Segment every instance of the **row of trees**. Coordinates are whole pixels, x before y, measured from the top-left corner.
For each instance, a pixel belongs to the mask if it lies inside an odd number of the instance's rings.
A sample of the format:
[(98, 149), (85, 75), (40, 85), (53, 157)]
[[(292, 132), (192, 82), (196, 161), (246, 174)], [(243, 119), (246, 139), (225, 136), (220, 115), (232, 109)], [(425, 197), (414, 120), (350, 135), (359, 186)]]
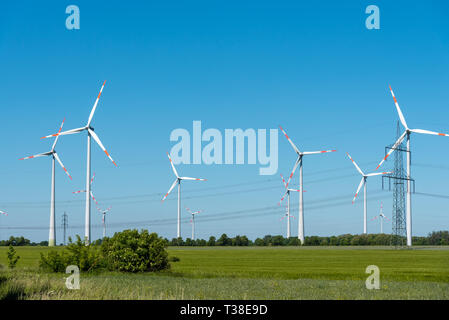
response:
[(48, 241), (42, 241), (38, 243), (32, 242), (28, 239), (24, 238), (23, 236), (19, 237), (16, 237), (12, 236), (7, 240), (1, 240), (0, 242), (0, 246), (11, 246), (9, 245), (16, 246), (46, 246), (48, 245)]
[[(218, 240), (212, 235), (209, 240), (201, 239), (193, 240), (189, 238), (185, 239), (179, 238), (174, 238), (171, 240), (165, 239), (168, 245), (173, 246), (297, 246), (301, 244), (297, 237), (285, 238), (280, 235), (273, 236), (269, 234), (262, 238), (258, 238), (253, 241), (244, 236), (229, 237), (223, 233)], [(352, 246), (375, 245), (391, 245), (393, 237), (391, 234), (363, 234), (359, 235), (343, 234), (344, 235), (326, 237), (312, 236), (305, 237), (305, 241), (304, 245), (309, 246)], [(426, 237), (412, 237), (413, 245), (449, 245), (449, 231), (436, 231), (431, 233)], [(403, 243), (406, 243), (405, 238), (403, 238)]]
[[(295, 246), (300, 245), (300, 241), (296, 237), (286, 238), (280, 235), (267, 235), (262, 238), (258, 238), (253, 241), (248, 239), (245, 235), (232, 237), (228, 237), (226, 234), (222, 234), (217, 240), (213, 235), (208, 240), (202, 239), (193, 240), (189, 238), (185, 239), (179, 238), (174, 238), (171, 240), (165, 239), (166, 244), (172, 246)], [(363, 234), (359, 235), (343, 234), (344, 235), (326, 237), (312, 236), (305, 237), (305, 245), (312, 246), (344, 246), (377, 245), (391, 245), (393, 236), (390, 234)], [(434, 231), (426, 237), (412, 237), (413, 245), (449, 245), (449, 231)], [(11, 237), (7, 240), (0, 241), (0, 246), (47, 246), (49, 242), (45, 241), (38, 243), (33, 242), (23, 237)], [(97, 240), (92, 243), (99, 245), (103, 242), (101, 240)], [(405, 237), (403, 240), (405, 244)]]

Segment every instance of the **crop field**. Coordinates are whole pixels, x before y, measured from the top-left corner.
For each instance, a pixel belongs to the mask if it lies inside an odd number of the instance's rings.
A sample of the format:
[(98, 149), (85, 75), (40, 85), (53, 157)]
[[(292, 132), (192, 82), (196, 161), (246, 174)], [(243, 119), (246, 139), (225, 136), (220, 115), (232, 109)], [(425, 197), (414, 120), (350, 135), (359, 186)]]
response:
[[(65, 274), (43, 273), (38, 268), (40, 252), (49, 251), (48, 247), (15, 247), (20, 258), (15, 270), (9, 271), (5, 266), (0, 272), (0, 299), (8, 298), (13, 299), (449, 299), (449, 247), (416, 247), (410, 250), (398, 250), (382, 247), (168, 247), (170, 257), (178, 257), (181, 261), (171, 262), (171, 270), (162, 272), (129, 274), (112, 272), (89, 274), (81, 273), (80, 290), (68, 290), (65, 286)], [(380, 271), (380, 290), (366, 290), (365, 281), (369, 275), (365, 273), (367, 265), (377, 265)], [(0, 264), (6, 266), (6, 247), (0, 247)]]

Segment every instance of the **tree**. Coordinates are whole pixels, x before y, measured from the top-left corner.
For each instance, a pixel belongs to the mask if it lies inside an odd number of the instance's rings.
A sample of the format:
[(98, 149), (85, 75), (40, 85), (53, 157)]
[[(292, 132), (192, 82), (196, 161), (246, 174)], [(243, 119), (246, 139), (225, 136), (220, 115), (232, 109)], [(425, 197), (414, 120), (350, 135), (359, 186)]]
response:
[(207, 244), (207, 246), (215, 246), (216, 242), (216, 238), (213, 236), (211, 236), (208, 241)]
[(229, 237), (225, 234), (222, 234), (220, 238), (217, 240), (216, 245), (221, 246), (225, 246), (232, 245), (232, 240), (228, 238)]
[(9, 245), (9, 249), (7, 253), (8, 263), (8, 265), (10, 269), (14, 269), (17, 263), (20, 258), (20, 256), (18, 256), (13, 246), (11, 245)]

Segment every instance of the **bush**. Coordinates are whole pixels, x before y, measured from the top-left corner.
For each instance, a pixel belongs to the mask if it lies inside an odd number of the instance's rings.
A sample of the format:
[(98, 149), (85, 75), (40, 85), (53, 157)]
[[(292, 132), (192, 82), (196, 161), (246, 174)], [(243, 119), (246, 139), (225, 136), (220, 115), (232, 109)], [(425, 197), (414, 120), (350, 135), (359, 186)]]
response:
[(7, 253), (8, 263), (8, 265), (10, 269), (14, 269), (17, 263), (20, 258), (20, 256), (18, 256), (15, 250), (12, 245), (9, 245), (9, 249)]
[(168, 261), (173, 262), (179, 262), (180, 260), (180, 258), (175, 256), (171, 256), (173, 257), (169, 257), (168, 260)]
[(82, 271), (91, 271), (105, 267), (104, 259), (101, 255), (100, 247), (94, 244), (86, 245), (77, 234), (77, 240), (73, 243), (71, 238), (69, 238), (69, 243), (65, 249), (59, 252), (51, 250), (47, 255), (41, 254), (41, 258), (39, 264), (40, 268), (47, 271), (56, 272), (65, 272), (66, 267), (70, 265), (76, 265)]
[(132, 272), (157, 271), (167, 269), (170, 267), (168, 260), (168, 254), (166, 250), (166, 241), (155, 233), (150, 233), (146, 230), (142, 230), (140, 233), (136, 230), (125, 230), (116, 234), (111, 238), (105, 238), (101, 247), (103, 256), (107, 260), (107, 264), (110, 269), (119, 271)]

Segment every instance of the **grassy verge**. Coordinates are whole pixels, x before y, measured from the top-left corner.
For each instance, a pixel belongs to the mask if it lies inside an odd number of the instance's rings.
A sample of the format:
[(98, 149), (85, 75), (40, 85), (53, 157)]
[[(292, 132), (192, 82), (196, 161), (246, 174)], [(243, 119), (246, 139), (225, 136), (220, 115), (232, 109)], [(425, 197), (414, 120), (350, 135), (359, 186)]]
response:
[[(180, 258), (180, 262), (173, 262), (170, 272), (130, 274), (117, 273), (81, 274), (81, 290), (68, 290), (65, 286), (65, 274), (49, 274), (38, 271), (39, 253), (50, 249), (35, 247), (15, 247), (21, 258), (15, 271), (9, 271), (4, 268), (0, 273), (0, 299), (449, 299), (449, 248), (422, 248), (411, 250), (392, 250), (384, 248), (333, 248), (329, 247), (283, 248), (276, 247), (264, 248), (207, 247), (189, 248), (169, 248), (169, 254)], [(380, 268), (381, 290), (369, 290), (365, 289), (366, 266), (375, 264)], [(6, 265), (6, 248), (0, 248), (0, 263)]]

